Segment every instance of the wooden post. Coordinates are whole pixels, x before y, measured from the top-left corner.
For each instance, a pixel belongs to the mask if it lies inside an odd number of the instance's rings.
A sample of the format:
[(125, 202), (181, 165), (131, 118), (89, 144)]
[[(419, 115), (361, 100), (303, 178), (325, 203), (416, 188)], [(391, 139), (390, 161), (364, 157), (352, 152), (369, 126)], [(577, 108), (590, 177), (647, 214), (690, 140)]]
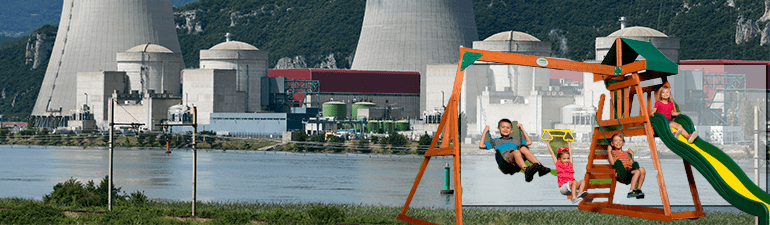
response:
[[(644, 126), (645, 128), (649, 146), (655, 169), (658, 171), (656, 178), (657, 178), (660, 193), (663, 205), (664, 210), (664, 214), (666, 217), (670, 217), (672, 213), (671, 210), (668, 196), (666, 187), (661, 168), (654, 137), (654, 131), (652, 127), (651, 123), (649, 119), (651, 110), (649, 109), (647, 104), (641, 99), (639, 100), (640, 106), (640, 115), (645, 118)], [(643, 93), (641, 87), (641, 81), (638, 73), (634, 72), (632, 78), (636, 83), (634, 87), (638, 93)]]

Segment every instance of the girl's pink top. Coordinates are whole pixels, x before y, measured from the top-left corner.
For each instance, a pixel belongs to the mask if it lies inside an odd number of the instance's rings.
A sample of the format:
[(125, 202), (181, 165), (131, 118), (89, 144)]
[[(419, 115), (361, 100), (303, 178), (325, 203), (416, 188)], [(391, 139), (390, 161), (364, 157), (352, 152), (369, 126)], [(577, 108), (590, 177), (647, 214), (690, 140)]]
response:
[(574, 174), (573, 165), (572, 163), (563, 163), (560, 161), (556, 161), (555, 164), (557, 170), (558, 184), (560, 188), (563, 184), (564, 184), (569, 182), (575, 180), (573, 174)]
[(656, 112), (665, 115), (668, 120), (672, 120), (672, 115), (671, 111), (675, 108), (673, 103), (671, 102), (670, 102), (666, 104), (660, 101), (657, 101), (654, 107), (657, 108)]

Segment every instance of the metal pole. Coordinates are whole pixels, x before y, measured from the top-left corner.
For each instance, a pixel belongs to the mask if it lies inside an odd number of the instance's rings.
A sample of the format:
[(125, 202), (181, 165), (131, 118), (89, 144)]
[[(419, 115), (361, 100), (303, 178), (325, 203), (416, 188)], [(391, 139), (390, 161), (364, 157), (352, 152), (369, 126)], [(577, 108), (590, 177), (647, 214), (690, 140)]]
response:
[[(759, 188), (759, 166), (758, 159), (759, 161), (758, 152), (758, 135), (759, 131), (758, 126), (758, 107), (756, 104), (754, 107), (754, 173), (755, 183)], [(757, 216), (755, 216), (755, 224), (759, 225), (759, 221)]]
[(754, 174), (755, 182), (758, 186), (759, 184), (759, 166), (758, 159), (759, 161), (758, 152), (758, 147), (759, 149), (758, 142), (758, 135), (759, 131), (758, 124), (758, 107), (754, 105), (754, 158)]
[(112, 191), (113, 181), (113, 162), (114, 140), (114, 135), (113, 137), (114, 129), (114, 99), (110, 97), (110, 104), (109, 109), (110, 113), (109, 115), (110, 119), (109, 136), (109, 161), (108, 184), (108, 210), (112, 212), (113, 205), (112, 201), (113, 197)]
[(196, 191), (197, 185), (196, 187), (197, 175), (197, 150), (196, 145), (197, 145), (196, 141), (197, 125), (197, 107), (193, 105), (193, 128), (192, 139), (193, 161), (193, 168), (192, 191), (192, 216), (195, 217), (196, 215)]

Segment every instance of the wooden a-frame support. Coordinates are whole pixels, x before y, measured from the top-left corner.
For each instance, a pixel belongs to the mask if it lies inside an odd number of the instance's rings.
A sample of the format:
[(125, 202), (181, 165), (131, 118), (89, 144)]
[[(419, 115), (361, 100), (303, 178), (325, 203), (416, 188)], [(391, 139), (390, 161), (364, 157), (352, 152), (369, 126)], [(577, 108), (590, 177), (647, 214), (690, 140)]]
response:
[[(662, 85), (657, 85), (641, 88), (641, 81), (659, 78), (667, 85), (666, 74), (647, 71), (639, 73), (647, 69), (646, 60), (622, 64), (622, 54), (621, 39), (617, 38), (616, 51), (617, 66), (577, 62), (568, 60), (480, 50), (464, 48), (460, 48), (458, 65), (452, 93), (437, 130), (421, 164), (420, 169), (404, 206), (397, 219), (412, 224), (436, 224), (427, 221), (407, 216), (406, 213), (427, 166), (432, 156), (452, 156), (454, 176), (456, 224), (463, 224), (462, 215), (462, 192), (460, 172), (460, 147), (458, 133), (458, 106), (465, 69), (476, 61), (480, 61), (594, 73), (594, 81), (613, 79), (620, 82), (608, 85), (610, 92), (623, 89), (628, 91), (613, 95), (615, 107), (611, 107), (611, 115), (618, 116), (599, 122), (599, 127), (622, 125), (622, 130), (606, 132), (610, 135), (621, 132), (628, 136), (647, 135), (655, 168), (658, 172), (657, 177), (663, 205), (663, 209), (617, 204), (612, 203), (616, 180), (612, 166), (608, 164), (593, 164), (594, 159), (607, 159), (606, 146), (598, 143), (599, 128), (595, 128), (585, 179), (588, 184), (591, 179), (612, 179), (611, 183), (588, 185), (588, 189), (609, 188), (611, 193), (592, 193), (585, 199), (607, 198), (608, 202), (590, 202), (582, 201), (579, 206), (581, 210), (666, 221), (675, 219), (696, 218), (704, 216), (695, 185), (690, 164), (684, 160), (685, 168), (696, 211), (688, 212), (672, 213), (654, 141), (654, 134), (649, 119), (650, 111), (648, 107), (651, 103), (652, 93)], [(639, 93), (640, 116), (630, 117), (630, 100)], [(604, 96), (602, 95), (596, 117), (599, 120), (603, 107)], [(614, 114), (617, 107), (623, 107), (621, 112)], [(646, 102), (642, 100), (645, 93), (647, 94)], [(440, 139), (442, 143), (440, 147), (436, 146)], [(603, 155), (601, 147), (605, 147)]]

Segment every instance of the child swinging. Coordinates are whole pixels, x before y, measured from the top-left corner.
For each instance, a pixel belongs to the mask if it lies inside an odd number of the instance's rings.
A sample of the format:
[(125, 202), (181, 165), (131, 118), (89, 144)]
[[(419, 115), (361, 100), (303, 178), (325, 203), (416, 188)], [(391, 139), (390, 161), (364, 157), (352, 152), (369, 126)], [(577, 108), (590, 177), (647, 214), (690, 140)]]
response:
[(567, 196), (571, 196), (571, 200), (573, 204), (579, 202), (589, 194), (585, 191), (586, 185), (585, 180), (576, 181), (574, 177), (573, 160), (571, 152), (571, 145), (568, 141), (568, 147), (560, 147), (556, 156), (551, 147), (550, 140), (546, 140), (546, 144), (548, 148), (556, 167), (558, 180), (558, 184), (560, 188), (560, 194)]

